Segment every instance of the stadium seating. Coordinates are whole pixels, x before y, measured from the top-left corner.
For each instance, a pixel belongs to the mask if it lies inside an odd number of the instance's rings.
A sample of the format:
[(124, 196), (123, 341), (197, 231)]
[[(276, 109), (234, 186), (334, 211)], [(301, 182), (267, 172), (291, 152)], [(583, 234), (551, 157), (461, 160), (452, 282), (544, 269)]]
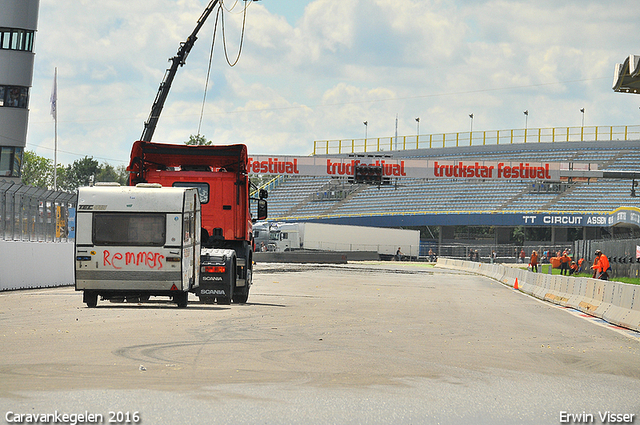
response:
[[(410, 179), (400, 179), (393, 181), (391, 185), (374, 186), (368, 185), (354, 185), (349, 191), (349, 195), (344, 198), (321, 196), (335, 187), (337, 181), (330, 178), (306, 177), (287, 177), (269, 195), (271, 219), (291, 220), (329, 217), (349, 217), (354, 216), (460, 212), (485, 213), (508, 212), (610, 212), (621, 206), (640, 207), (640, 198), (630, 197), (631, 181), (620, 180), (578, 181), (561, 184), (533, 184), (521, 181), (491, 181), (434, 179), (430, 180)], [(479, 146), (458, 150), (454, 148), (440, 149), (427, 149), (393, 152), (395, 157), (470, 161), (475, 160), (525, 162), (585, 162), (598, 164), (598, 169), (617, 170), (640, 170), (640, 142), (611, 142), (598, 142), (539, 143), (534, 146), (526, 145), (504, 147), (492, 146)], [(346, 184), (343, 179), (340, 184)]]

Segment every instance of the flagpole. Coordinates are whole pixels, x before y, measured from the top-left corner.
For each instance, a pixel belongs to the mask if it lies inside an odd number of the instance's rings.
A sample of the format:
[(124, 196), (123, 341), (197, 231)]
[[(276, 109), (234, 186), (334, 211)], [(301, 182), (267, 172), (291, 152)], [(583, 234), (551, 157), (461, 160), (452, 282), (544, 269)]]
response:
[(57, 189), (57, 67), (55, 67), (54, 76), (54, 82), (53, 91), (51, 97), (52, 106), (51, 104), (52, 112), (51, 110), (54, 120), (54, 175), (53, 190), (56, 191)]

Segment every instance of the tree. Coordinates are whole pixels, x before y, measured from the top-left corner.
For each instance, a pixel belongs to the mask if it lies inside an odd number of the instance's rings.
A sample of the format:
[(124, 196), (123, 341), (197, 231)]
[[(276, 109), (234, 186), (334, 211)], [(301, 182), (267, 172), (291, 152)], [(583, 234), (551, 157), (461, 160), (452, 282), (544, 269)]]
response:
[(51, 160), (37, 155), (31, 151), (24, 151), (23, 156), (21, 180), (23, 184), (37, 187), (47, 189), (53, 186), (53, 165)]
[(116, 182), (123, 186), (127, 184), (128, 172), (125, 165), (121, 165), (114, 167), (104, 161), (99, 167), (95, 177), (95, 182)]
[(523, 245), (525, 240), (525, 227), (523, 226), (518, 226), (513, 229), (511, 236), (511, 240), (515, 242), (520, 245)]
[(189, 145), (204, 146), (208, 146), (212, 145), (212, 141), (207, 141), (205, 136), (203, 135), (190, 135), (189, 140), (184, 144)]
[[(73, 191), (82, 186), (87, 186), (91, 184), (91, 180), (98, 182), (116, 182), (124, 186), (127, 184), (129, 173), (126, 169), (126, 165), (119, 165), (115, 167), (105, 162), (100, 164), (91, 157), (85, 156), (84, 158), (74, 161), (73, 164), (65, 166), (60, 164), (57, 167), (57, 190)], [(23, 156), (22, 169), (22, 184), (48, 189), (53, 189), (53, 165), (51, 160), (37, 155), (33, 152), (29, 151), (25, 151)]]
[(116, 168), (116, 172), (118, 175), (118, 179), (117, 181), (123, 186), (128, 184), (130, 174), (128, 170), (126, 165), (118, 165)]
[(95, 178), (99, 170), (99, 163), (91, 157), (85, 156), (84, 158), (74, 161), (73, 164), (66, 166), (64, 174), (64, 179), (59, 183), (58, 187), (63, 190), (74, 191), (81, 186), (89, 186), (91, 183), (92, 177)]
[(99, 167), (95, 176), (95, 182), (117, 182), (119, 177), (114, 167), (106, 163), (102, 163)]

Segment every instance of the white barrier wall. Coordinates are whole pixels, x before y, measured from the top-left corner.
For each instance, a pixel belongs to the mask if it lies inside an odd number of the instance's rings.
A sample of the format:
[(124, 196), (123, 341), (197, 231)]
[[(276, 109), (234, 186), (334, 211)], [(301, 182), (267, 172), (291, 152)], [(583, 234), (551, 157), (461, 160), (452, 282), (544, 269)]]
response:
[(10, 241), (0, 241), (0, 291), (20, 289), (62, 286), (74, 284), (73, 270), (74, 266), (74, 243), (49, 243)]
[(495, 264), (488, 264), (442, 258), (438, 258), (437, 266), (447, 268), (460, 269), (486, 276), (540, 299), (579, 310), (587, 314), (604, 319), (608, 322), (627, 328), (640, 331), (640, 285), (636, 285), (588, 278), (534, 273), (527, 270)]

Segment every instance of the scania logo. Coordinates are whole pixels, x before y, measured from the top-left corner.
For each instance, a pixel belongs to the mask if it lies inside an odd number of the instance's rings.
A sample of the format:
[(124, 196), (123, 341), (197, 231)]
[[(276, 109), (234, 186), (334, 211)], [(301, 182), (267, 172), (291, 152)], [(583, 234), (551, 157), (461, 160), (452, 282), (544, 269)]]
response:
[(225, 295), (225, 291), (220, 289), (212, 289), (206, 290), (206, 289), (200, 291), (201, 295)]
[(202, 280), (205, 281), (222, 281), (223, 279), (223, 277), (221, 276), (202, 276)]

